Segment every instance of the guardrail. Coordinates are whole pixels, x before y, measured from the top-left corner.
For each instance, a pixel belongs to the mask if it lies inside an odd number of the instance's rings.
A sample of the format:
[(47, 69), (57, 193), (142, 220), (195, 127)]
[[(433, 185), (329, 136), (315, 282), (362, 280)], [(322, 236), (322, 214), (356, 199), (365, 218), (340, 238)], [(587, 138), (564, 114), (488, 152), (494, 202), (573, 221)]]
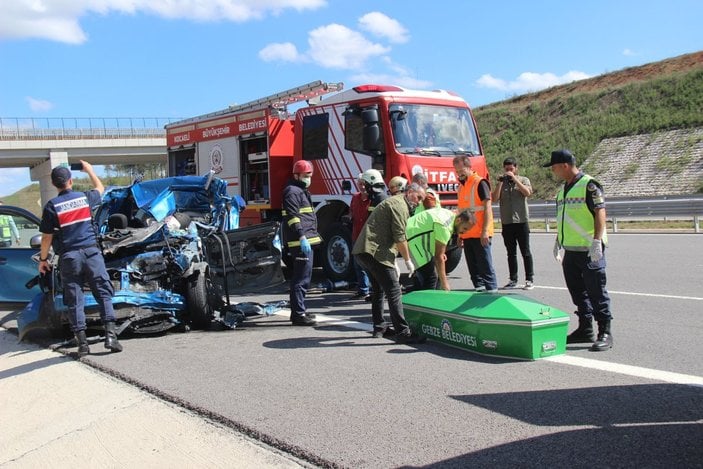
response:
[[(630, 219), (646, 219), (657, 218), (661, 219), (676, 218), (692, 218), (694, 231), (700, 234), (700, 219), (703, 214), (703, 196), (695, 195), (691, 196), (672, 196), (644, 199), (606, 199), (606, 209), (608, 220), (612, 222), (613, 232), (618, 232), (618, 221)], [(556, 220), (556, 201), (534, 201), (529, 204), (530, 220), (544, 220), (547, 232), (549, 232), (549, 223)], [(500, 216), (498, 204), (494, 204), (494, 219), (499, 220)]]
[(166, 134), (164, 127), (166, 124), (180, 120), (180, 118), (139, 117), (141, 118), (0, 118), (0, 140), (24, 140), (73, 139), (138, 138), (165, 138)]

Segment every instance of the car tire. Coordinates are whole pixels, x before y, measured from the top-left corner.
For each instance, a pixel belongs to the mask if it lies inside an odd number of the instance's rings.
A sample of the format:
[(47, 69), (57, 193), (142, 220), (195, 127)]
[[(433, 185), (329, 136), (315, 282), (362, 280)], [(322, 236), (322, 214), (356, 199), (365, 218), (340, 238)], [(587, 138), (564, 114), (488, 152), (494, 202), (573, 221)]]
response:
[(332, 281), (349, 280), (354, 280), (354, 269), (352, 255), (351, 231), (342, 223), (332, 223), (322, 235), (323, 241), (321, 248), (319, 251), (320, 263), (327, 278)]
[(211, 289), (209, 275), (203, 271), (199, 271), (187, 279), (186, 300), (188, 315), (191, 325), (195, 329), (204, 329), (208, 328), (213, 318), (213, 312), (209, 300), (209, 293)]

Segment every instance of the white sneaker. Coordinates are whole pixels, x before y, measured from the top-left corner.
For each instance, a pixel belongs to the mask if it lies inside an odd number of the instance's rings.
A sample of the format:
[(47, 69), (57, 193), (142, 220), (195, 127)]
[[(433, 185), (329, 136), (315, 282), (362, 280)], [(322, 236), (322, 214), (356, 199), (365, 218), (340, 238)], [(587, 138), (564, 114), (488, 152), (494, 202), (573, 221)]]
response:
[(527, 280), (523, 288), (525, 290), (532, 290), (534, 287), (534, 285), (532, 281)]
[(486, 291), (486, 287), (484, 286), (479, 286), (474, 289), (475, 292), (482, 292)]

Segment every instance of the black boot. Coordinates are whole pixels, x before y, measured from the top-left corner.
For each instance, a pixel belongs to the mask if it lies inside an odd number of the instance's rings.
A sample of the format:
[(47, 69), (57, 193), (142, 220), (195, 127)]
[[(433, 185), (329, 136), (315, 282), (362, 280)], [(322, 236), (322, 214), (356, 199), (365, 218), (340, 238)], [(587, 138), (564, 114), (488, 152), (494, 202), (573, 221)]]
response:
[(591, 343), (595, 341), (594, 331), (593, 327), (592, 318), (589, 317), (579, 316), (579, 324), (577, 328), (570, 334), (567, 337), (566, 344), (586, 343)]
[(120, 352), (124, 349), (118, 341), (117, 336), (115, 330), (115, 321), (109, 321), (105, 323), (105, 348), (110, 350), (113, 352)]
[(613, 339), (611, 334), (610, 325), (611, 321), (609, 319), (604, 321), (598, 321), (598, 337), (596, 342), (591, 346), (590, 351), (605, 351), (611, 349), (613, 345)]
[(291, 314), (291, 321), (294, 326), (314, 326), (318, 323), (314, 319), (305, 314), (299, 314)]
[(84, 356), (90, 353), (90, 351), (85, 330), (75, 332), (75, 336), (78, 347), (77, 354), (80, 357)]

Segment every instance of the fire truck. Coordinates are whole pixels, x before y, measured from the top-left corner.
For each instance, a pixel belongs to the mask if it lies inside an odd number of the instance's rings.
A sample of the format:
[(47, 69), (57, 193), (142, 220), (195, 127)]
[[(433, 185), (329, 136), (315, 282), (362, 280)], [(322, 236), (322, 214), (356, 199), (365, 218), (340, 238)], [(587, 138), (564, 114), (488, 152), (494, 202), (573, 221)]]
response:
[[(317, 259), (331, 281), (353, 278), (350, 228), (343, 223), (343, 216), (348, 214), (351, 197), (357, 189), (354, 180), (368, 168), (380, 169), (387, 181), (396, 174), (410, 180), (415, 173), (422, 172), (427, 176), (429, 184), (440, 196), (443, 208), (456, 206), (457, 182), (452, 161), (457, 154), (470, 156), (473, 170), (487, 177), (487, 167), (475, 122), (468, 104), (460, 97), (448, 91), (420, 91), (385, 85), (362, 85), (343, 91), (343, 84), (316, 81), (277, 94), (215, 112), (172, 123), (166, 126), (169, 176), (203, 174), (211, 171), (227, 182), (229, 195), (240, 196), (247, 204), (240, 216), (241, 226), (281, 219), (282, 191), (291, 175), (292, 164), (300, 158), (311, 161), (315, 170), (310, 188), (318, 220), (318, 229), (324, 241)], [(461, 249), (448, 249), (448, 272), (457, 265), (461, 256)], [(293, 112), (288, 108), (293, 105), (298, 106)]]

